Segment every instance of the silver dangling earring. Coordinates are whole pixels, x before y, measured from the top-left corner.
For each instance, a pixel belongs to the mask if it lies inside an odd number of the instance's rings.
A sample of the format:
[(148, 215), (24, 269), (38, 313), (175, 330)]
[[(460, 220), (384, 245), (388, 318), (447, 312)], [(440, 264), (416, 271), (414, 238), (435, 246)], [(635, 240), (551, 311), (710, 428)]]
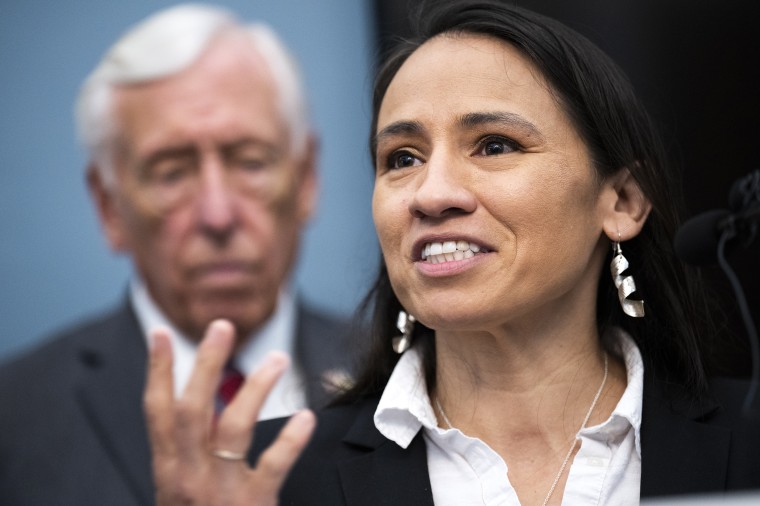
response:
[(416, 320), (414, 316), (405, 312), (406, 311), (401, 310), (398, 315), (397, 324), (397, 328), (402, 334), (393, 338), (392, 343), (393, 350), (398, 354), (401, 354), (410, 348), (412, 341), (412, 334)]
[(613, 281), (618, 291), (618, 296), (623, 312), (632, 317), (644, 317), (645, 313), (644, 308), (644, 300), (639, 300), (629, 299), (628, 296), (636, 291), (636, 285), (632, 276), (623, 276), (622, 274), (629, 266), (628, 260), (623, 256), (620, 244), (620, 235), (618, 232), (618, 240), (613, 242), (613, 256), (610, 267)]

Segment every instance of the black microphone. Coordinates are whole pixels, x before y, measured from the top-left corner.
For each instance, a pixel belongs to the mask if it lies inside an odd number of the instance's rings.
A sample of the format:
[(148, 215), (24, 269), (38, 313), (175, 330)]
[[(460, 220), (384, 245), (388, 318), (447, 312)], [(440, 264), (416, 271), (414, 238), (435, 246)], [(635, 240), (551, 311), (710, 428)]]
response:
[(752, 362), (752, 367), (750, 387), (744, 399), (743, 410), (744, 414), (760, 412), (760, 406), (756, 406), (755, 398), (760, 386), (760, 340), (739, 279), (727, 261), (726, 254), (740, 239), (748, 247), (757, 235), (760, 219), (760, 170), (756, 170), (733, 183), (729, 195), (729, 204), (732, 210), (718, 209), (702, 213), (686, 221), (678, 230), (674, 239), (674, 248), (678, 256), (687, 263), (702, 264), (717, 262), (726, 275), (734, 291), (747, 332)]
[(695, 216), (683, 223), (676, 233), (674, 239), (674, 248), (677, 255), (687, 263), (695, 265), (713, 264), (717, 261), (719, 243), (723, 239), (726, 255), (736, 247), (736, 239), (743, 239), (746, 246), (754, 240), (760, 215), (760, 170), (756, 170), (734, 182), (729, 193), (729, 205), (731, 210), (721, 209), (710, 210)]
[(760, 170), (756, 170), (735, 181), (732, 186), (729, 193), (729, 205), (732, 211), (737, 212), (748, 209), (754, 205), (760, 204)]
[(731, 215), (730, 211), (723, 209), (714, 209), (697, 215), (683, 223), (674, 236), (674, 248), (677, 256), (687, 263), (694, 265), (705, 265), (715, 263), (717, 259), (717, 251), (720, 238)]

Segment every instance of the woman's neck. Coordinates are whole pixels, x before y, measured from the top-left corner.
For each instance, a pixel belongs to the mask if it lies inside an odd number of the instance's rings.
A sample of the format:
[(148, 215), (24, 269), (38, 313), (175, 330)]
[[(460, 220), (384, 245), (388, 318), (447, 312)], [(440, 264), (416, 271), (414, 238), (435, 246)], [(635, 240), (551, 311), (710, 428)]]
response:
[[(436, 336), (436, 390), (430, 394), (435, 407), (438, 402), (453, 425), (468, 435), (481, 438), (499, 453), (511, 451), (510, 448), (544, 446), (549, 449), (565, 447), (578, 430), (602, 381), (605, 355), (594, 327), (584, 333), (578, 329), (565, 329), (553, 334), (535, 334), (528, 336), (512, 332), (482, 333), (438, 332)], [(588, 425), (593, 425), (607, 418), (625, 389), (626, 379), (624, 365), (617, 359), (609, 356), (609, 375)], [(440, 422), (444, 417), (436, 408)]]

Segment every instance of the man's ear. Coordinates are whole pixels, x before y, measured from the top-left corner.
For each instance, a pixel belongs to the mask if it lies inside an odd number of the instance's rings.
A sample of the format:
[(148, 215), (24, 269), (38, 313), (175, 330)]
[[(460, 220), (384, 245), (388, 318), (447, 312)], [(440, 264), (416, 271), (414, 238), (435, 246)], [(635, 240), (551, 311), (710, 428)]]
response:
[(612, 240), (629, 240), (638, 235), (643, 227), (651, 210), (652, 205), (643, 193), (640, 187), (627, 168), (623, 168), (605, 182), (602, 189), (605, 209), (603, 225), (606, 235)]
[(318, 200), (318, 185), (317, 162), (319, 150), (319, 143), (314, 134), (309, 134), (304, 154), (301, 156), (299, 168), (299, 179), (297, 182), (297, 195), (298, 217), (302, 224), (306, 223), (314, 213), (316, 209)]
[(124, 224), (118, 208), (117, 197), (114, 190), (115, 182), (113, 178), (109, 181), (105, 180), (102, 169), (94, 163), (89, 164), (86, 174), (87, 185), (90, 195), (94, 202), (101, 226), (111, 249), (116, 252), (128, 251)]

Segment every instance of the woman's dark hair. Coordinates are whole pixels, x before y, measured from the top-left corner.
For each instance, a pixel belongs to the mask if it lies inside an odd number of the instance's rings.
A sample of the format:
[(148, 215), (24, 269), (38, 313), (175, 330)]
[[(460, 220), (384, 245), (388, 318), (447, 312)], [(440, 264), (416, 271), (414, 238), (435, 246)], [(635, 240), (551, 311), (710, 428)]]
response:
[[(438, 35), (480, 34), (505, 41), (520, 50), (544, 76), (556, 98), (586, 143), (598, 174), (602, 180), (627, 168), (652, 205), (652, 211), (639, 236), (623, 244), (624, 252), (631, 262), (639, 293), (646, 302), (646, 317), (630, 318), (621, 311), (611, 276), (603, 274), (598, 288), (597, 313), (600, 336), (610, 326), (620, 327), (631, 335), (641, 351), (647, 370), (662, 380), (677, 383), (694, 397), (704, 393), (707, 385), (700, 347), (713, 335), (708, 304), (698, 275), (682, 264), (675, 256), (671, 241), (679, 221), (682, 207), (679, 170), (668, 158), (662, 141), (626, 76), (610, 58), (586, 38), (553, 19), (495, 0), (455, 0), (431, 2), (419, 10), (416, 36), (397, 45), (378, 69), (374, 87), (371, 137), (376, 133), (378, 113), (388, 86), (407, 58), (426, 41)], [(392, 290), (385, 265), (381, 260), (378, 276), (362, 308), (371, 314), (371, 348), (361, 376), (353, 389), (342, 398), (344, 402), (381, 392), (398, 358), (391, 348), (391, 338), (399, 333), (394, 325), (401, 306)], [(418, 323), (414, 333), (415, 346), (421, 348), (428, 388), (435, 386), (435, 345), (433, 332)], [(371, 140), (372, 157), (375, 162), (375, 145)]]

